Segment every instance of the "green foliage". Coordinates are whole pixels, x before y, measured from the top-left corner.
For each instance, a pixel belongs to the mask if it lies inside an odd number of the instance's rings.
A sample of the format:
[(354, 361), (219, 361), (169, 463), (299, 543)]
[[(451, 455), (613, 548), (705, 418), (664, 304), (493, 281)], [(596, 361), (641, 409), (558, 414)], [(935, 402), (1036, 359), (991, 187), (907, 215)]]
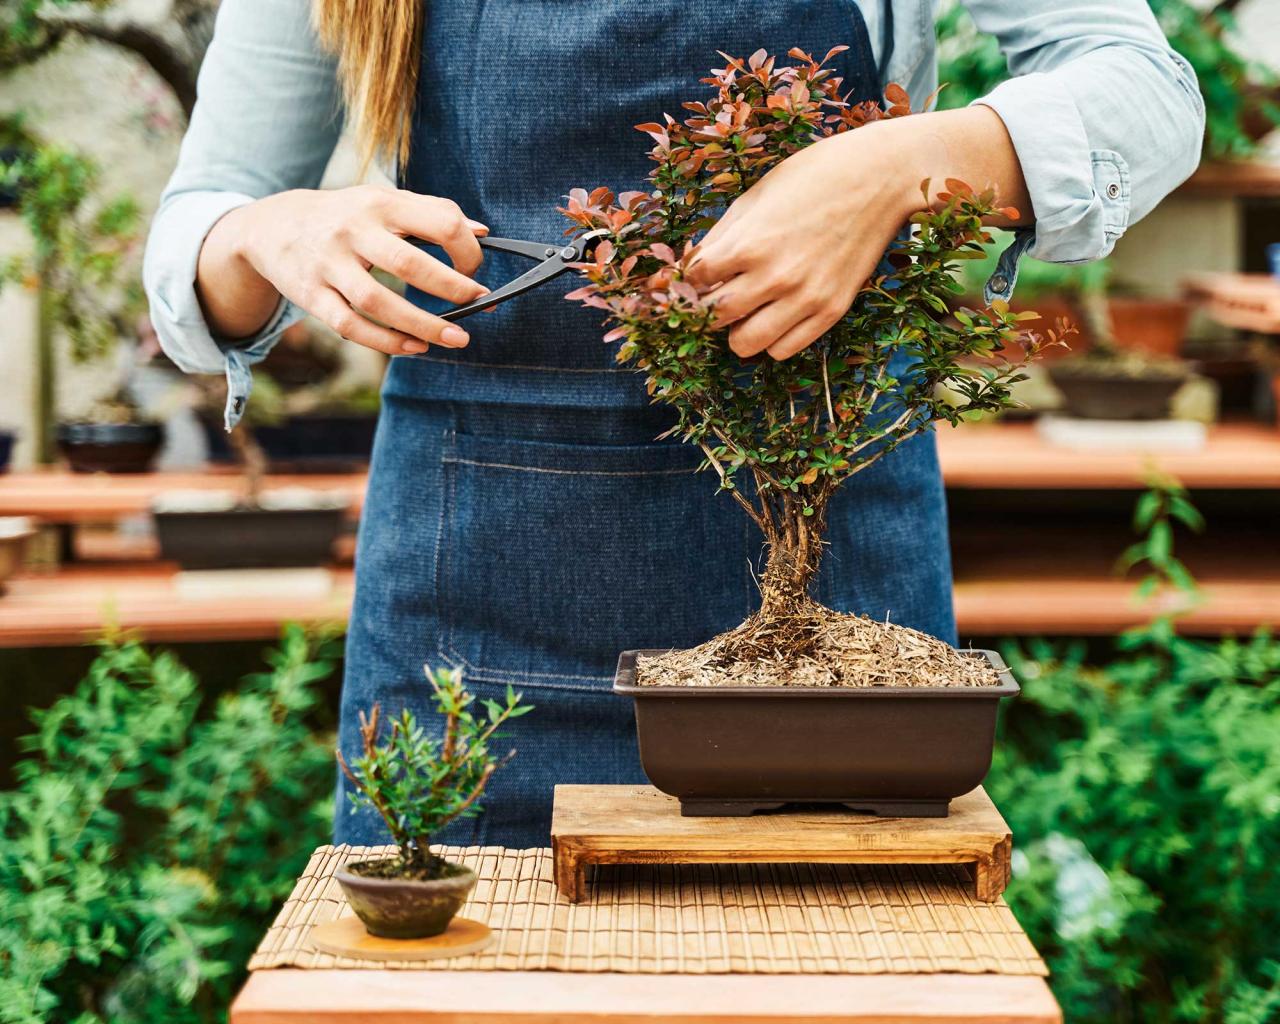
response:
[(18, 208), (35, 242), (32, 256), (15, 255), (0, 260), (0, 288), (7, 284), (40, 288), (44, 314), (69, 337), (73, 358), (83, 361), (108, 353), (126, 328), (129, 317), (142, 308), (142, 294), (126, 263), (139, 235), (138, 209), (131, 197), (121, 196), (98, 201), (99, 168), (88, 158), (56, 146), (41, 143), (26, 131), (19, 118), (9, 118), (0, 123), (0, 137), (12, 146), (11, 155), (0, 158), (0, 187), (17, 193)]
[[(1120, 637), (1115, 658), (1103, 667), (1087, 664), (1082, 646), (1035, 642), (1005, 651), (1024, 693), (1006, 712), (994, 768), (987, 784), (1016, 835), (1015, 876), (1007, 896), (1017, 916), (1050, 963), (1052, 985), (1070, 1021), (1166, 1024), (1263, 1024), (1280, 1019), (1280, 891), (1275, 868), (1280, 854), (1280, 642), (1264, 631), (1244, 640), (1199, 641), (1179, 636), (1169, 615), (1157, 615), (1150, 624)], [(1194, 593), (1194, 582), (1173, 553), (1173, 526), (1201, 527), (1199, 515), (1176, 483), (1159, 479), (1137, 505), (1136, 524), (1145, 537), (1127, 552), (1123, 562), (1143, 570), (1142, 594)]]
[[(589, 284), (569, 295), (607, 313), (607, 341), (622, 341), (616, 357), (644, 371), (653, 400), (675, 407), (683, 439), (700, 446), (709, 465), (761, 529), (772, 549), (784, 544), (816, 551), (795, 521), (812, 516), (819, 535), (826, 505), (838, 485), (941, 419), (955, 424), (971, 413), (998, 410), (1012, 404), (1010, 389), (1025, 362), (1059, 337), (1030, 333), (1004, 303), (985, 310), (961, 309), (949, 320), (947, 300), (960, 290), (955, 274), (964, 261), (983, 257), (984, 217), (1018, 212), (997, 207), (995, 196), (950, 179), (933, 208), (912, 218), (915, 230), (893, 244), (886, 269), (868, 281), (845, 316), (816, 343), (787, 360), (741, 359), (732, 351), (711, 303), (685, 278), (696, 240), (732, 202), (786, 157), (825, 137), (911, 112), (907, 94), (897, 85), (886, 89), (887, 106), (846, 103), (826, 61), (843, 48), (837, 46), (820, 62), (799, 50), (790, 50), (795, 66), (780, 66), (761, 49), (747, 61), (731, 58), (707, 80), (714, 88), (710, 101), (684, 103), (691, 116), (636, 126), (654, 140), (649, 192), (571, 191), (564, 212), (580, 235), (598, 239), (582, 271)], [(909, 373), (890, 373), (895, 357), (911, 364)], [(744, 495), (736, 478), (749, 475), (753, 499)], [(950, 403), (939, 394), (943, 385), (958, 400)]]
[(202, 713), (198, 680), (169, 653), (153, 653), (131, 639), (109, 639), (76, 691), (33, 715), (34, 732), (22, 741), (28, 755), (15, 768), (17, 784), (0, 799), (0, 1023), (206, 1021), (220, 1019), (251, 951), (313, 849), (329, 835), (329, 790), (332, 782), (329, 740), (312, 731), (318, 683), (332, 672), (336, 646), (289, 627), (278, 649), (267, 654), (268, 671), (251, 677)]
[(474, 712), (475, 697), (464, 688), (461, 669), (425, 669), (433, 690), (436, 707), (444, 722), (440, 739), (427, 736), (408, 708), (392, 721), (387, 738), (380, 742), (380, 706), (375, 704), (368, 716), (360, 712), (362, 752), (349, 766), (339, 749), (336, 758), (353, 787), (350, 797), (353, 809), (370, 806), (382, 817), (398, 849), (403, 874), (426, 877), (433, 873), (436, 863), (430, 852), (430, 836), (456, 818), (474, 816), (480, 809), (479, 799), (493, 773), (514, 756), (514, 750), (500, 758), (491, 751), (490, 742), (503, 735), (499, 730), (509, 720), (534, 710), (509, 686), (504, 704), (485, 698), (482, 713)]
[[(1276, 75), (1266, 68), (1243, 57), (1229, 38), (1236, 30), (1235, 19), (1225, 3), (1198, 5), (1186, 0), (1148, 0), (1171, 44), (1195, 70), (1206, 107), (1206, 156), (1219, 158), (1248, 157), (1257, 151), (1254, 122), (1280, 124)], [(965, 8), (955, 0), (942, 7), (937, 20), (940, 80), (947, 84), (940, 97), (945, 106), (960, 107), (984, 95), (1008, 77), (1007, 66), (995, 38), (979, 34)]]

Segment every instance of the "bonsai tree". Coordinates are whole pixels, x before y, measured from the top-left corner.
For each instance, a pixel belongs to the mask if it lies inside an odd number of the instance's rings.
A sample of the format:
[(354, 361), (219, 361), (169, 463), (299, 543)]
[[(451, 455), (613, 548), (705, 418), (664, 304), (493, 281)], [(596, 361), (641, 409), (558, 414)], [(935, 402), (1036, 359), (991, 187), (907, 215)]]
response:
[[(56, 392), (55, 336), (65, 336), (71, 360), (80, 364), (110, 356), (120, 338), (128, 336), (142, 302), (141, 288), (128, 277), (129, 256), (137, 241), (139, 226), (137, 205), (128, 195), (100, 198), (97, 165), (84, 156), (43, 142), (27, 129), (20, 117), (0, 118), (0, 188), (9, 192), (33, 239), (33, 252), (0, 259), (0, 290), (9, 284), (38, 291), (37, 364), (37, 449), (42, 461), (52, 461)], [(125, 382), (118, 379), (93, 414), (105, 411), (106, 422), (118, 421), (130, 407)]]
[(382, 817), (398, 849), (398, 856), (391, 861), (373, 862), (374, 870), (391, 876), (427, 880), (442, 876), (448, 865), (430, 852), (431, 835), (455, 819), (475, 815), (480, 809), (480, 799), (493, 773), (515, 755), (514, 749), (501, 757), (494, 754), (490, 746), (503, 724), (534, 709), (508, 686), (505, 704), (485, 699), (481, 715), (471, 710), (476, 698), (465, 689), (460, 669), (425, 670), (433, 690), (435, 706), (444, 720), (441, 738), (428, 737), (408, 708), (392, 721), (389, 733), (382, 739), (380, 706), (375, 704), (368, 715), (359, 714), (363, 754), (349, 765), (339, 749), (337, 761), (354, 790), (349, 794), (353, 808), (372, 807)]
[[(740, 627), (715, 641), (718, 662), (791, 659), (808, 653), (834, 614), (809, 596), (820, 563), (829, 503), (840, 485), (941, 420), (954, 424), (972, 413), (1004, 409), (1025, 363), (1067, 331), (1065, 323), (1040, 335), (1023, 328), (1035, 313), (1012, 314), (1002, 301), (987, 309), (959, 309), (949, 321), (947, 299), (963, 291), (955, 273), (963, 260), (982, 258), (986, 218), (1018, 211), (1000, 207), (993, 193), (951, 179), (930, 209), (912, 217), (914, 231), (901, 237), (841, 321), (811, 347), (782, 362), (766, 356), (744, 361), (731, 351), (712, 304), (685, 278), (697, 239), (722, 211), (777, 163), (820, 138), (911, 112), (907, 94), (895, 84), (886, 89), (887, 105), (846, 103), (828, 62), (841, 46), (818, 61), (799, 49), (790, 50), (795, 66), (780, 66), (762, 51), (712, 72), (710, 100), (685, 104), (690, 117), (637, 126), (653, 138), (650, 191), (614, 195), (607, 189), (573, 190), (563, 211), (577, 233), (597, 236), (589, 261), (580, 267), (588, 283), (568, 296), (607, 313), (608, 342), (620, 342), (617, 359), (644, 372), (652, 399), (675, 408), (679, 436), (701, 448), (708, 466), (763, 534), (768, 556), (759, 582), (763, 606)], [(944, 385), (954, 395), (950, 402), (938, 393)]]

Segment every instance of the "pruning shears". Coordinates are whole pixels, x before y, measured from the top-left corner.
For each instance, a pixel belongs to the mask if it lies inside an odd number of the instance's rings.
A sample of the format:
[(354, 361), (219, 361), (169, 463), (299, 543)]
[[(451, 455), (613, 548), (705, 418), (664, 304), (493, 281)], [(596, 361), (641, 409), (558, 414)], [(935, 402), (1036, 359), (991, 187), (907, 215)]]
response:
[(492, 291), (469, 303), (457, 306), (438, 314), (445, 321), (455, 321), (522, 294), (563, 274), (585, 259), (604, 231), (598, 231), (573, 240), (550, 244), (499, 237), (481, 237), (477, 239), (481, 248), (518, 255), (539, 262), (536, 266)]

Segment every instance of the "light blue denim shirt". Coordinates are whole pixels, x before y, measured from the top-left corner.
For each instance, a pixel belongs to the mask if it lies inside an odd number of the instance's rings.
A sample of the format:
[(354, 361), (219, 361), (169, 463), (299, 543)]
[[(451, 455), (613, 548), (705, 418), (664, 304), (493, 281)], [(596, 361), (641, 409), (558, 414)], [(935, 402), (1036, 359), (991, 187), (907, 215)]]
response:
[[(1144, 0), (963, 0), (980, 30), (997, 37), (1014, 76), (979, 101), (1000, 114), (1016, 148), (1032, 202), (1035, 226), (1018, 231), (987, 287), (988, 298), (1011, 295), (1022, 254), (1062, 264), (1105, 257), (1129, 224), (1141, 218), (1193, 171), (1199, 160), (1205, 113), (1194, 74), (1185, 60), (1169, 47)], [(282, 330), (303, 313), (284, 300), (258, 336), (232, 342), (213, 335), (204, 319), (194, 287), (197, 259), (204, 238), (217, 220), (233, 208), (286, 189), (317, 187), (342, 128), (342, 113), (332, 57), (321, 51), (309, 24), (307, 0), (222, 0), (213, 40), (199, 76), (199, 97), (178, 161), (152, 224), (143, 273), (154, 324), (166, 353), (186, 372), (227, 374), (227, 426), (239, 421), (252, 384), (250, 366), (264, 357)], [(925, 97), (937, 87), (933, 0), (893, 0), (894, 41), (886, 79), (902, 84), (913, 98)], [(884, 0), (858, 0), (880, 59)]]

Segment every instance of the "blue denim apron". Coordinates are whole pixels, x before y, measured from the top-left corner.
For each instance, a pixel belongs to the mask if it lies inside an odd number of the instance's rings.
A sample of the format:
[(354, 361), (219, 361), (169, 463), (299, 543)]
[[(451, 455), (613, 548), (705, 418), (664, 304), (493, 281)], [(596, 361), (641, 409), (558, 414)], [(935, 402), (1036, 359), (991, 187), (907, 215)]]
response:
[[(649, 404), (640, 375), (613, 363), (613, 349), (600, 341), (599, 313), (562, 298), (575, 283), (565, 278), (468, 320), (469, 348), (394, 359), (388, 372), (357, 556), (357, 589), (348, 642), (340, 740), (348, 758), (355, 752), (357, 712), (376, 701), (431, 717), (423, 664), (460, 666), (477, 696), (496, 696), (513, 684), (537, 709), (509, 730), (517, 757), (494, 777), (481, 817), (453, 825), (441, 839), (517, 846), (546, 845), (553, 785), (642, 782), (630, 703), (609, 693), (614, 664), (621, 649), (694, 645), (742, 621), (758, 600), (752, 573), (762, 557), (760, 535), (709, 474), (695, 472), (701, 453), (677, 442), (652, 441), (671, 424), (671, 412)], [(780, 56), (796, 44), (817, 55), (847, 43), (836, 63), (855, 101), (881, 96), (867, 29), (854, 0), (683, 3), (678, 0), (444, 0), (428, 4), (420, 87), (403, 187), (452, 199), (498, 234), (554, 242), (566, 224), (554, 210), (571, 187), (639, 188), (649, 168), (646, 140), (633, 129), (706, 90), (697, 81), (719, 62), (716, 49), (745, 56), (761, 46)], [(821, 601), (953, 638), (945, 505), (931, 436), (903, 446), (844, 487), (830, 513), (830, 546), (817, 587)], [(338, 842), (385, 841), (380, 823), (367, 811), (352, 815), (342, 792), (334, 829)], [(480, 278), (494, 284), (528, 268), (489, 254)]]

